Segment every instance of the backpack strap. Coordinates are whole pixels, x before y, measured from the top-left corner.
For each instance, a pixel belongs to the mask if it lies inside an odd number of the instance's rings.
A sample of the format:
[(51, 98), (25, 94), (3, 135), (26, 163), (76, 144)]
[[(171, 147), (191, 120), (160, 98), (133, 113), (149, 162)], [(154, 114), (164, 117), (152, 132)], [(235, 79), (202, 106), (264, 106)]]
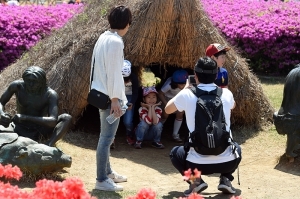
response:
[[(200, 100), (203, 100), (199, 97), (202, 95), (216, 95), (220, 98), (222, 94), (223, 89), (217, 86), (216, 89), (215, 89), (211, 91), (205, 91), (201, 89), (200, 89), (197, 87), (193, 87), (189, 88), (194, 95)], [(212, 118), (212, 114), (211, 116), (209, 109), (208, 111), (207, 107), (203, 106), (204, 109), (206, 109), (206, 113), (208, 113), (208, 117), (209, 116), (211, 120)]]
[(189, 88), (194, 95), (198, 98), (202, 95), (207, 94), (213, 94), (219, 96), (217, 97), (221, 97), (223, 91), (222, 88), (221, 88), (217, 86), (216, 89), (215, 89), (211, 91), (205, 91), (201, 89), (200, 89), (197, 87), (191, 87)]

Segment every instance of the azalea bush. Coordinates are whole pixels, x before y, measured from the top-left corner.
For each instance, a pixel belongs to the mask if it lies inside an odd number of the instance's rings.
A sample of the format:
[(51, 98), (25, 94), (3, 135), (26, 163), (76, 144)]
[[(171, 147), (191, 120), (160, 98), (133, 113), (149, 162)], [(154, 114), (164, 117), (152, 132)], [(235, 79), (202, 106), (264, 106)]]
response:
[(29, 50), (33, 46), (40, 40), (51, 33), (52, 30), (61, 28), (65, 23), (77, 13), (81, 12), (83, 9), (83, 4), (60, 4), (53, 6), (32, 5), (20, 6), (0, 6), (0, 71), (20, 57), (24, 51)]
[(261, 0), (201, 0), (204, 9), (216, 27), (220, 29), (220, 30), (231, 44), (240, 48), (244, 54), (244, 56), (251, 60), (251, 65), (254, 70), (268, 72), (287, 72), (293, 67), (300, 62), (300, 34), (300, 17), (299, 13), (300, 7), (300, 2), (292, 1), (283, 2), (279, 0), (269, 0), (267, 1)]
[[(96, 197), (92, 197), (90, 194), (85, 191), (83, 183), (80, 179), (76, 178), (70, 178), (65, 180), (61, 182), (50, 180), (44, 179), (36, 182), (36, 187), (30, 192), (25, 191), (21, 189), (17, 186), (12, 186), (9, 182), (7, 183), (2, 182), (3, 179), (10, 180), (18, 180), (22, 177), (22, 173), (18, 166), (13, 166), (9, 164), (4, 166), (0, 164), (0, 199), (16, 198), (21, 199), (79, 199), (96, 199)], [(127, 199), (156, 199), (156, 193), (150, 188), (143, 188), (134, 196), (127, 197)], [(183, 179), (192, 183), (197, 179), (201, 177), (201, 172), (196, 169), (192, 172), (190, 168), (184, 172), (184, 176)], [(202, 196), (196, 193), (192, 193), (189, 197), (181, 197), (178, 199), (204, 199)], [(229, 199), (243, 199), (239, 196), (233, 196)]]
[[(21, 199), (80, 199), (96, 199), (95, 197), (91, 197), (89, 193), (87, 193), (84, 189), (83, 183), (80, 179), (76, 178), (70, 178), (60, 182), (49, 180), (44, 179), (36, 182), (36, 187), (30, 192), (25, 191), (21, 189), (17, 186), (12, 186), (9, 182), (5, 183), (0, 181), (0, 199), (16, 198)], [(5, 178), (9, 180), (13, 179), (18, 180), (22, 177), (22, 173), (20, 169), (16, 166), (12, 167), (12, 165), (8, 165), (4, 166), (0, 164), (0, 179)]]
[(126, 199), (156, 199), (156, 193), (150, 188), (142, 188), (135, 196), (131, 196)]

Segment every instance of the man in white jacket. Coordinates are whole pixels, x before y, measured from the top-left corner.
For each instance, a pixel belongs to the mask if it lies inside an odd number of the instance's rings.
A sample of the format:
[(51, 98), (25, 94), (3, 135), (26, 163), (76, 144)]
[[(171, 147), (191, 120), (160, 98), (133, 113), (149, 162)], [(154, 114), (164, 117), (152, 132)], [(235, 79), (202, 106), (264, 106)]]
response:
[[(192, 172), (196, 168), (200, 171), (202, 175), (207, 175), (215, 173), (220, 173), (220, 182), (217, 188), (224, 193), (232, 194), (236, 192), (235, 188), (231, 185), (231, 181), (234, 179), (232, 174), (238, 166), (241, 160), (241, 148), (235, 142), (235, 147), (231, 146), (231, 145), (226, 148), (224, 152), (218, 155), (204, 155), (197, 153), (192, 146), (188, 151), (185, 151), (184, 146), (177, 146), (172, 149), (170, 154), (170, 158), (173, 165), (183, 176), (185, 171), (191, 168)], [(193, 92), (187, 88), (189, 85), (187, 81), (186, 87), (168, 102), (165, 108), (166, 113), (170, 114), (176, 111), (185, 111), (187, 125), (190, 132), (195, 131), (195, 114), (197, 98)], [(217, 88), (217, 84), (213, 84), (217, 74), (217, 65), (215, 61), (208, 57), (200, 58), (194, 68), (196, 84), (198, 88), (205, 91), (211, 91)], [(230, 112), (235, 106), (235, 102), (231, 91), (224, 87), (222, 90), (221, 100), (223, 105), (223, 111), (225, 116), (226, 126), (226, 131), (230, 132)], [(194, 192), (200, 193), (208, 187), (207, 183), (205, 183), (201, 177), (192, 184), (188, 190), (184, 191), (184, 195), (187, 196)]]
[(111, 100), (111, 105), (105, 110), (99, 109), (101, 126), (100, 135), (98, 143), (96, 155), (97, 165), (97, 175), (95, 189), (109, 191), (119, 191), (124, 190), (122, 186), (115, 184), (118, 183), (127, 181), (127, 177), (119, 174), (112, 170), (109, 160), (110, 150), (110, 146), (114, 139), (119, 123), (119, 119), (110, 125), (106, 120), (106, 117), (112, 113), (116, 116), (121, 116), (122, 112), (121, 107), (127, 103), (125, 92), (125, 87), (123, 77), (121, 72), (123, 67), (124, 53), (123, 54), (124, 44), (122, 38), (127, 32), (132, 20), (132, 15), (130, 9), (124, 6), (118, 6), (113, 8), (108, 16), (108, 19), (111, 29), (101, 34), (95, 45), (92, 58), (91, 69), (94, 66), (93, 80), (91, 84), (91, 89), (95, 89), (109, 96)]

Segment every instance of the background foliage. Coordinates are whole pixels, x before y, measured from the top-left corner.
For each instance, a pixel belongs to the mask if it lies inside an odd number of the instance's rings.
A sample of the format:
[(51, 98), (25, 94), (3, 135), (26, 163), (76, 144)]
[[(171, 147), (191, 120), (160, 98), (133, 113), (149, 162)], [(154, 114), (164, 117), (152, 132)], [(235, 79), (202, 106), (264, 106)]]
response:
[(300, 1), (293, 1), (283, 2), (279, 0), (270, 0), (268, 1), (260, 0), (201, 0), (204, 8), (216, 27), (220, 29), (230, 43), (240, 49), (243, 55), (251, 60), (250, 66), (256, 71), (271, 73), (286, 73), (292, 69), (295, 65), (299, 63), (300, 49), (300, 38), (299, 34), (300, 26), (300, 14), (299, 16), (300, 5)]
[(83, 5), (81, 4), (61, 4), (53, 6), (30, 5), (22, 6), (0, 6), (0, 71), (20, 57), (24, 51), (28, 50), (36, 44), (40, 40), (50, 34), (52, 30), (58, 29), (62, 27), (65, 23), (77, 13), (82, 11)]

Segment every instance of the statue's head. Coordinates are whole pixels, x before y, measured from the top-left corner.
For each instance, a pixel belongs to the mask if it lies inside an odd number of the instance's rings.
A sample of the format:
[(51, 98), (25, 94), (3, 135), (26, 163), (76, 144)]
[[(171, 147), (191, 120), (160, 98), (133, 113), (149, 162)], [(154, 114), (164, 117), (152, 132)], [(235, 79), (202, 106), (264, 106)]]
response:
[(285, 82), (283, 94), (283, 100), (280, 108), (278, 112), (279, 115), (290, 113), (288, 114), (296, 115), (300, 115), (300, 100), (299, 102), (300, 96), (300, 64), (297, 64), (294, 69), (292, 69), (286, 77)]
[(30, 66), (32, 67), (28, 67), (24, 72), (22, 76), (23, 80), (24, 80), (26, 89), (28, 92), (35, 93), (41, 92), (43, 90), (47, 87), (46, 79), (46, 75), (45, 71), (41, 68), (37, 66)]

